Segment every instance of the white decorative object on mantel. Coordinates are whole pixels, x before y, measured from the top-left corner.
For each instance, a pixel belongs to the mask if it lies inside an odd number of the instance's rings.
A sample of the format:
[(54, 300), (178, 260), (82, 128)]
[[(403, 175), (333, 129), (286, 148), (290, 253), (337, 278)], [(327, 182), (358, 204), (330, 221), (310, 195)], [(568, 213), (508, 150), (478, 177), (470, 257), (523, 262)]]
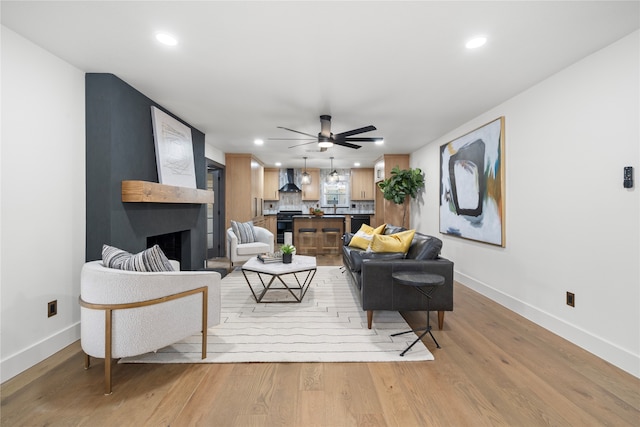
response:
[(196, 188), (195, 170), (191, 129), (159, 109), (152, 105), (151, 112), (159, 183), (169, 185), (192, 188)]

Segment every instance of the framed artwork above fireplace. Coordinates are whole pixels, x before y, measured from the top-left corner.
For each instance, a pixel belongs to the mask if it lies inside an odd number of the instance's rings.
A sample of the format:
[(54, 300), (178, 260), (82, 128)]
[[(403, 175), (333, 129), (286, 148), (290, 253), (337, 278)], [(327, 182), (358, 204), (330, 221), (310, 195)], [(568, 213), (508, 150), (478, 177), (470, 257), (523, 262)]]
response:
[(196, 188), (196, 181), (193, 150), (191, 130), (190, 128), (154, 106), (151, 106), (152, 120), (158, 176), (159, 182), (161, 184), (192, 188)]

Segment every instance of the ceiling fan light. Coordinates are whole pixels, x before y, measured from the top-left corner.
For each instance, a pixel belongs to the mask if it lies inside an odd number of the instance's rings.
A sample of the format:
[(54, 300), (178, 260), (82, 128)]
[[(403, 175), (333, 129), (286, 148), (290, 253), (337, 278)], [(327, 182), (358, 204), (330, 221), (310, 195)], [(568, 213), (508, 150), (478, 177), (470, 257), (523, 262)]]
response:
[(334, 145), (331, 141), (327, 140), (326, 141), (322, 140), (320, 140), (318, 144), (319, 147), (322, 148), (329, 148), (333, 146)]

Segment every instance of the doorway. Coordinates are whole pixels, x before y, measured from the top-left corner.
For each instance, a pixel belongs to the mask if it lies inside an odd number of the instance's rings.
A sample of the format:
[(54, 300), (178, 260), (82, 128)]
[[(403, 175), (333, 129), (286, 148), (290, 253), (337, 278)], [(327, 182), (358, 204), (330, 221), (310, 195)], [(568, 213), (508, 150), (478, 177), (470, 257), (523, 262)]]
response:
[(225, 257), (225, 241), (226, 239), (224, 226), (225, 210), (225, 203), (224, 166), (210, 159), (206, 159), (207, 165), (207, 189), (214, 191), (214, 204), (207, 204), (207, 259)]

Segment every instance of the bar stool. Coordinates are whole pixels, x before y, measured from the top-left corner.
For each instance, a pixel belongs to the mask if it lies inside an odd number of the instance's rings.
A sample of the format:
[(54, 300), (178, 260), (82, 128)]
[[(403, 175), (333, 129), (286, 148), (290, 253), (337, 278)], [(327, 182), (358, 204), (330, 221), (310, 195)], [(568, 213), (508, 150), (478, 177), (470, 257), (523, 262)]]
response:
[(299, 228), (298, 231), (298, 237), (299, 241), (297, 249), (297, 253), (302, 254), (313, 255), (317, 254), (316, 235), (317, 228)]
[(400, 354), (401, 357), (428, 333), (436, 344), (437, 348), (441, 348), (433, 335), (431, 331), (429, 311), (429, 303), (432, 297), (433, 292), (440, 286), (444, 285), (445, 281), (444, 277), (436, 274), (417, 272), (397, 272), (392, 274), (393, 280), (400, 285), (411, 286), (421, 294), (427, 298), (427, 318), (426, 327), (393, 334), (390, 336), (396, 336), (412, 332), (424, 331), (421, 335)]
[(322, 253), (329, 254), (335, 254), (339, 253), (340, 247), (340, 242), (341, 236), (340, 234), (341, 228), (327, 227), (322, 229)]

